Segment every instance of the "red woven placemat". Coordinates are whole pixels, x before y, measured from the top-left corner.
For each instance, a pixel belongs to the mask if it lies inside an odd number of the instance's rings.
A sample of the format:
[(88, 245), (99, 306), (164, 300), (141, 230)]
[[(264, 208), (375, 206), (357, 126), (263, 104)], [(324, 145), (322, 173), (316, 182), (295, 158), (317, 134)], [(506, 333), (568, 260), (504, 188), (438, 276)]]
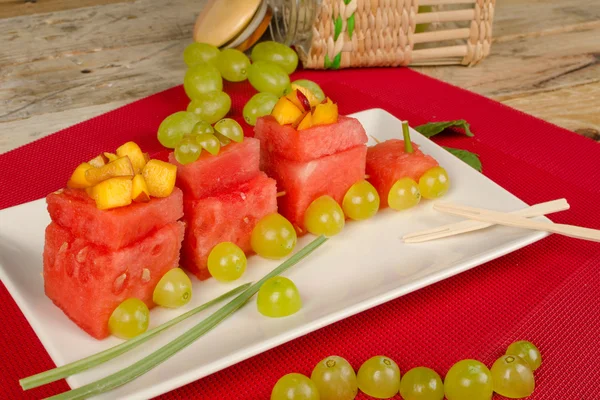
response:
[[(309, 374), (318, 360), (334, 354), (346, 357), (355, 368), (372, 355), (384, 354), (396, 360), (402, 371), (421, 365), (432, 367), (443, 375), (454, 362), (464, 358), (476, 358), (490, 365), (513, 340), (530, 339), (540, 347), (544, 361), (536, 376), (537, 389), (531, 399), (592, 400), (600, 397), (600, 254), (600, 244), (575, 240), (555, 235), (494, 261), (322, 329), (164, 395), (163, 399), (266, 399), (278, 377), (290, 372)], [(365, 69), (334, 72), (302, 71), (293, 77), (312, 79), (320, 83), (328, 95), (338, 101), (342, 114), (376, 107), (383, 108), (415, 125), (428, 121), (464, 118), (471, 123), (475, 139), (452, 134), (435, 140), (445, 145), (465, 148), (480, 154), (486, 175), (528, 203), (534, 203), (564, 197), (570, 202), (572, 209), (552, 216), (555, 221), (600, 228), (600, 147), (592, 141), (489, 100), (405, 69)], [(180, 86), (152, 96), (62, 131), (0, 156), (1, 186), (0, 209), (36, 199), (63, 186), (71, 171), (80, 161), (132, 139), (151, 152), (161, 151), (155, 135), (159, 123), (168, 114), (185, 108), (187, 100)], [(68, 389), (64, 381), (24, 393), (18, 386), (18, 379), (53, 367), (53, 363), (4, 287), (0, 284), (0, 313), (3, 319), (0, 334), (0, 397), (12, 399), (45, 397)], [(244, 104), (253, 92), (248, 84), (225, 85), (233, 100), (232, 114), (239, 119)]]

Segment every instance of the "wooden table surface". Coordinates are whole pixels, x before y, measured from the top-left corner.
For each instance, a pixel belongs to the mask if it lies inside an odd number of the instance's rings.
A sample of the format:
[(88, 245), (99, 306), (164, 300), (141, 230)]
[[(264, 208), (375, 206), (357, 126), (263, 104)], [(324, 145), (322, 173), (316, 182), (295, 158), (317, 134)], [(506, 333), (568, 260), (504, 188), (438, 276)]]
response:
[[(191, 32), (195, 18), (205, 0), (28, 0), (0, 0), (0, 154), (81, 121), (181, 83), (185, 67), (181, 58), (182, 51), (191, 41)], [(599, 141), (600, 134), (600, 7), (595, 0), (497, 0), (492, 54), (481, 64), (473, 68), (447, 66), (417, 68), (421, 72), (483, 95)]]

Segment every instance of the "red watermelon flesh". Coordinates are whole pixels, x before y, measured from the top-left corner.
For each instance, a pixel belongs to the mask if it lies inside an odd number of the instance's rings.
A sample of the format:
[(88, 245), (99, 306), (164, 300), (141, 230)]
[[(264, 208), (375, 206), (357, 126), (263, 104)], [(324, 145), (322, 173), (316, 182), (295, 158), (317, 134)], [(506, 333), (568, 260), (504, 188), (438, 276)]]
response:
[[(172, 222), (130, 246), (114, 251), (73, 236), (68, 230), (52, 222), (46, 229), (45, 245), (43, 257), (44, 263), (44, 282), (46, 295), (74, 322), (82, 329), (98, 340), (109, 336), (108, 321), (114, 309), (127, 298), (135, 297), (145, 302), (149, 308), (153, 307), (152, 294), (157, 283), (166, 272), (178, 266), (180, 248), (184, 232), (184, 224), (180, 222)], [(109, 237), (111, 232), (103, 232)]]
[(172, 194), (165, 198), (152, 198), (148, 203), (133, 203), (129, 206), (106, 210), (101, 210), (97, 208), (94, 200), (90, 198), (84, 190), (76, 189), (66, 189), (49, 194), (46, 198), (48, 211), (52, 220), (69, 231), (73, 235), (95, 244), (105, 246), (111, 249), (118, 249), (129, 245), (141, 239), (153, 231), (167, 224), (179, 220), (183, 215), (183, 196), (181, 190), (175, 188)]
[(339, 115), (337, 123), (325, 125), (318, 125), (305, 130), (298, 131), (289, 125), (280, 125), (271, 115), (259, 118), (255, 127), (255, 138), (260, 139), (262, 150), (290, 160), (301, 161), (307, 161), (317, 159), (323, 156), (334, 154), (366, 143), (368, 139), (364, 129), (357, 119)]
[(187, 196), (197, 199), (207, 197), (234, 187), (255, 177), (259, 174), (260, 143), (257, 139), (246, 138), (240, 143), (231, 143), (221, 148), (219, 154), (214, 156), (204, 150), (198, 160), (190, 164), (182, 165), (176, 161), (173, 153), (169, 154), (169, 162), (177, 166), (177, 186), (181, 188)]
[(210, 274), (207, 269), (207, 262), (208, 256), (213, 247), (219, 243), (228, 241), (236, 244), (246, 253), (251, 252), (250, 239), (251, 233), (258, 220), (267, 215), (277, 211), (276, 182), (261, 172), (258, 176), (251, 180), (241, 184), (229, 192), (223, 192), (215, 196), (197, 200), (185, 200), (185, 209), (186, 233), (182, 248), (182, 254), (181, 265), (202, 280), (209, 278)]
[(429, 169), (438, 166), (438, 162), (432, 157), (423, 153), (419, 148), (419, 146), (413, 143), (413, 153), (406, 153), (404, 149), (404, 141), (397, 139), (391, 139), (368, 148), (366, 163), (366, 173), (369, 177), (369, 181), (377, 190), (380, 196), (380, 208), (388, 207), (388, 195), (389, 191), (395, 182), (400, 179), (408, 176), (418, 182), (419, 178)]
[(292, 161), (267, 153), (263, 153), (265, 172), (277, 181), (278, 191), (285, 191), (285, 195), (278, 198), (278, 212), (304, 231), (304, 214), (306, 209), (312, 201), (323, 195), (331, 195), (340, 205), (348, 189), (356, 182), (364, 179), (365, 173), (365, 161), (367, 150), (366, 146), (360, 145), (348, 150), (307, 162)]

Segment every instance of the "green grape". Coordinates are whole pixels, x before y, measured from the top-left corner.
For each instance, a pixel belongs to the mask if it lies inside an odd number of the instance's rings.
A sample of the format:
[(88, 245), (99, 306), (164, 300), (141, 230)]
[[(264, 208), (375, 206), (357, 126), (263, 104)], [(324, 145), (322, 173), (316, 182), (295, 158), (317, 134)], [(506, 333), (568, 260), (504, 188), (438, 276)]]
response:
[(406, 372), (402, 378), (400, 384), (400, 394), (404, 400), (443, 400), (444, 396), (444, 389), (442, 381), (439, 375), (432, 369), (424, 367), (416, 367)]
[(258, 93), (253, 96), (246, 104), (243, 109), (243, 115), (245, 120), (249, 125), (254, 126), (258, 117), (269, 115), (279, 98), (274, 94), (266, 92), (264, 93)]
[(304, 375), (296, 373), (291, 373), (286, 375), (285, 375), (279, 379), (273, 388), (271, 395), (270, 400), (321, 400), (316, 386), (309, 378)]
[(117, 337), (124, 339), (130, 339), (146, 331), (149, 324), (149, 310), (144, 302), (136, 298), (130, 298), (125, 300), (115, 308), (110, 317), (108, 323), (110, 332)]
[(298, 64), (298, 55), (293, 49), (280, 43), (272, 41), (265, 41), (255, 45), (252, 50), (251, 57), (253, 62), (262, 61), (270, 62), (276, 64), (282, 68), (288, 75), (293, 73), (296, 69)]
[(246, 80), (249, 66), (250, 66), (250, 61), (244, 53), (238, 50), (229, 48), (222, 51), (218, 58), (217, 65), (222, 77), (226, 80), (232, 82), (238, 82)]
[(205, 121), (200, 120), (196, 125), (195, 124), (191, 132), (191, 135), (196, 136), (196, 135), (207, 134), (214, 134), (214, 130), (212, 126), (212, 125)]
[(304, 221), (307, 231), (315, 235), (324, 235), (330, 237), (340, 233), (345, 224), (345, 218), (342, 209), (336, 201), (330, 196), (324, 195), (314, 200), (308, 207), (305, 213)]
[(205, 94), (211, 92), (221, 92), (223, 87), (222, 79), (218, 69), (213, 64), (205, 63), (191, 66), (185, 74), (183, 83), (185, 92), (190, 99), (200, 98)]
[(351, 186), (344, 196), (342, 204), (344, 214), (354, 220), (362, 220), (370, 218), (376, 214), (379, 208), (380, 200), (377, 190), (368, 181), (364, 180), (358, 182)]
[(248, 79), (251, 85), (259, 92), (270, 92), (280, 97), (290, 90), (290, 82), (289, 77), (283, 69), (277, 65), (266, 61), (256, 61), (249, 67), (248, 74)]
[(356, 396), (358, 391), (357, 378), (355, 372), (352, 367), (344, 358), (337, 356), (330, 356), (320, 361), (313, 370), (311, 376), (311, 380), (315, 383), (320, 395), (320, 400), (353, 400)]
[(157, 137), (160, 143), (165, 147), (173, 149), (178, 144), (185, 134), (189, 134), (200, 119), (196, 114), (189, 112), (181, 111), (170, 115), (163, 120), (158, 129)]
[(533, 371), (534, 371), (540, 367), (542, 360), (541, 354), (538, 348), (532, 343), (528, 341), (518, 341), (509, 345), (505, 354), (515, 355), (520, 357), (528, 363)]
[(255, 226), (251, 235), (251, 246), (253, 251), (260, 256), (269, 259), (280, 259), (290, 254), (293, 250), (297, 241), (297, 234), (291, 223), (285, 218), (277, 213), (272, 213), (262, 218)]
[(292, 81), (292, 85), (296, 85), (304, 87), (310, 90), (317, 99), (321, 103), (326, 97), (323, 91), (320, 86), (316, 83), (312, 81), (304, 79), (300, 79), (293, 82)]
[[(230, 141), (238, 142), (242, 142), (244, 137), (243, 129), (238, 122), (230, 118), (225, 118), (218, 121), (214, 126), (216, 132), (216, 136), (220, 139), (222, 143), (226, 144)], [(229, 139), (224, 142), (223, 139)]]
[(391, 208), (399, 211), (411, 208), (417, 205), (421, 201), (421, 196), (418, 184), (412, 178), (404, 177), (395, 182), (392, 186), (388, 194), (388, 203)]
[(235, 244), (231, 242), (223, 242), (216, 245), (209, 254), (207, 264), (209, 272), (216, 280), (224, 282), (233, 281), (241, 277), (246, 270), (247, 260), (244, 252)]
[(199, 158), (202, 148), (196, 141), (194, 137), (190, 135), (187, 135), (176, 145), (174, 153), (175, 158), (179, 163), (184, 165), (191, 163), (195, 161)]
[(466, 359), (458, 362), (452, 366), (446, 375), (444, 382), (445, 393), (447, 400), (490, 400), (493, 393), (493, 385), (491, 373), (487, 367), (482, 363), (476, 360)]
[(208, 152), (213, 155), (217, 155), (220, 150), (220, 143), (216, 136), (212, 134), (208, 133), (200, 133), (202, 134), (195, 135), (195, 139), (198, 144), (204, 149)]
[(188, 67), (204, 63), (216, 63), (218, 57), (220, 53), (219, 49), (212, 45), (205, 43), (200, 43), (194, 42), (186, 47), (183, 53), (183, 57), (184, 61)]
[(231, 107), (231, 99), (227, 93), (221, 91), (219, 92), (210, 92), (205, 94), (198, 98), (192, 100), (187, 107), (187, 111), (195, 113), (201, 120), (206, 122), (209, 124), (213, 124), (225, 116), (229, 111)]
[(276, 318), (288, 316), (297, 313), (302, 307), (302, 303), (299, 291), (294, 283), (289, 279), (278, 275), (267, 280), (259, 289), (257, 297), (257, 307), (259, 312), (263, 315), (269, 317)]
[(516, 399), (524, 398), (530, 396), (533, 392), (535, 388), (535, 381), (532, 369), (526, 361), (519, 357), (514, 355), (504, 355), (494, 362), (490, 370), (493, 383), (493, 390), (497, 393), (505, 397)]
[(153, 293), (153, 300), (155, 304), (165, 307), (172, 308), (176, 308), (185, 305), (191, 300), (192, 294), (191, 280), (181, 268), (174, 268), (164, 274), (156, 286)]
[(441, 197), (448, 191), (450, 183), (449, 178), (445, 169), (438, 166), (430, 169), (423, 174), (419, 180), (419, 189), (422, 196), (427, 199), (435, 199)]
[(385, 399), (393, 397), (399, 391), (400, 383), (400, 371), (398, 366), (394, 361), (387, 357), (383, 356), (374, 356), (363, 363), (359, 369), (357, 375), (358, 388), (367, 395), (380, 399)]

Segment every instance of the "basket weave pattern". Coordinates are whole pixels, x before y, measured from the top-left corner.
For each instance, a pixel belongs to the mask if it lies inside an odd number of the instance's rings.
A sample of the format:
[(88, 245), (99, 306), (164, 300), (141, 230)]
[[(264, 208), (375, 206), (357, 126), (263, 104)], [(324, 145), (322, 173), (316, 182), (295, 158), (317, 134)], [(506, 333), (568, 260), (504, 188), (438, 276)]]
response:
[[(489, 54), (492, 36), (492, 28), (495, 0), (322, 0), (313, 25), (311, 45), (307, 53), (300, 53), (304, 67), (314, 69), (334, 69), (352, 67), (417, 65), (439, 65), (460, 64), (470, 66), (477, 64)], [(415, 32), (417, 24), (427, 24), (426, 32)], [(429, 6), (428, 12), (419, 12), (419, 6)]]

